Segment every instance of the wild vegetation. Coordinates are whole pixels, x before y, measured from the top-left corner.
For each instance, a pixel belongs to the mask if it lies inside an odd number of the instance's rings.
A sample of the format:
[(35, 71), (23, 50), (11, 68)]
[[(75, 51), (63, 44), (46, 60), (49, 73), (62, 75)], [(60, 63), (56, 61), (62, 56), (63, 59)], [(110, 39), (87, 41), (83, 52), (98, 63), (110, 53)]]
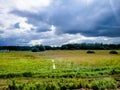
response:
[[(3, 87), (7, 87), (11, 90), (10, 88), (27, 88), (28, 86), (28, 89), (22, 89), (25, 90), (30, 90), (30, 88), (56, 88), (54, 89), (45, 89), (48, 90), (64, 90), (63, 87), (66, 89), (84, 88), (104, 90), (106, 88), (119, 88), (120, 72), (120, 52), (118, 49), (118, 54), (109, 54), (110, 51), (100, 50), (94, 50), (95, 54), (86, 54), (87, 50), (63, 50), (65, 51), (59, 50), (54, 51), (36, 52), (37, 53), (27, 51), (21, 52), (22, 51), (17, 52), (15, 51), (4, 53), (0, 53), (0, 63), (0, 86)], [(53, 61), (52, 63), (53, 58), (56, 68), (57, 69), (53, 69)], [(44, 89), (37, 89), (40, 90), (46, 90)], [(84, 86), (79, 86), (82, 84)], [(17, 90), (21, 90), (19, 89), (14, 89)], [(38, 90), (36, 89), (31, 89), (34, 90)]]
[(86, 52), (89, 54), (92, 54), (96, 52), (90, 50)]
[(114, 79), (110, 78), (106, 78), (94, 80), (90, 81), (86, 79), (83, 79), (69, 78), (70, 79), (66, 78), (68, 79), (62, 78), (58, 79), (54, 79), (43, 81), (42, 82), (37, 80), (37, 81), (25, 83), (21, 82), (23, 83), (19, 82), (19, 83), (15, 81), (12, 81), (12, 82), (8, 87), (9, 90), (62, 90), (71, 89), (69, 90), (74, 89), (80, 89), (84, 88), (88, 89), (99, 90), (111, 89), (115, 89), (117, 88), (117, 84), (115, 83), (117, 83)]
[(108, 53), (113, 54), (118, 54), (118, 52), (114, 50), (115, 51), (111, 51)]
[(109, 44), (95, 43), (83, 43), (79, 44), (67, 44), (60, 46), (56, 47), (52, 46), (54, 47), (50, 46), (39, 45), (31, 46), (0, 46), (0, 50), (7, 50), (22, 51), (31, 51), (36, 52), (48, 50), (120, 50), (120, 44)]

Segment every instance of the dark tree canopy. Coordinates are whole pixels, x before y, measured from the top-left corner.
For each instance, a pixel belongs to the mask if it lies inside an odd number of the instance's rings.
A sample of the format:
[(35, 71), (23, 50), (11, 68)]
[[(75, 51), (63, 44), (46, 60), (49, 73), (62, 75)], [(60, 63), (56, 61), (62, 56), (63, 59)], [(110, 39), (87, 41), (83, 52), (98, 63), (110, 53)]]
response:
[(95, 43), (91, 44), (93, 43), (83, 43), (79, 44), (66, 44), (59, 47), (54, 47), (46, 45), (48, 46), (41, 45), (29, 46), (0, 46), (0, 50), (7, 50), (22, 51), (32, 51), (30, 50), (35, 51), (33, 50), (38, 51), (53, 50), (120, 50), (120, 44), (109, 44)]

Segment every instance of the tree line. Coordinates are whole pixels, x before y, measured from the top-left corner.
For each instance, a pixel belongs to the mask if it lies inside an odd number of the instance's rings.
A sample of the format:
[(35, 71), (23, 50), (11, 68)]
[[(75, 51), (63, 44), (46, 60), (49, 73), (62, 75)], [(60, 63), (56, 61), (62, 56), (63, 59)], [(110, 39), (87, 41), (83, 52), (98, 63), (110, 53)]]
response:
[(61, 48), (63, 50), (91, 50), (89, 49), (96, 50), (114, 50), (112, 49), (116, 50), (120, 49), (120, 44), (107, 44), (97, 43), (91, 44), (93, 43), (82, 43), (80, 44), (70, 44), (62, 45)]
[(82, 43), (80, 44), (65, 44), (61, 46), (56, 47), (43, 45), (28, 46), (0, 46), (0, 50), (7, 50), (22, 51), (31, 51), (36, 52), (48, 50), (120, 50), (120, 44), (108, 44), (96, 43), (92, 44), (94, 43)]

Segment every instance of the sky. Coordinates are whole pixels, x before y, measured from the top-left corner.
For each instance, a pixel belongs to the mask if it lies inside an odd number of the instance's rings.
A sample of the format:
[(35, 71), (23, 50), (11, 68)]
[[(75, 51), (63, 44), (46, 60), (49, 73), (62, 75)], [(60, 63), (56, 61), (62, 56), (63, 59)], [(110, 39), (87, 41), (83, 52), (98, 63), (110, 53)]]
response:
[(116, 44), (120, 44), (120, 0), (0, 0), (0, 46), (7, 46), (16, 45), (21, 46), (25, 45), (30, 45), (30, 46), (42, 44), (44, 45), (59, 46), (64, 44), (73, 43), (99, 43), (112, 44), (110, 43)]

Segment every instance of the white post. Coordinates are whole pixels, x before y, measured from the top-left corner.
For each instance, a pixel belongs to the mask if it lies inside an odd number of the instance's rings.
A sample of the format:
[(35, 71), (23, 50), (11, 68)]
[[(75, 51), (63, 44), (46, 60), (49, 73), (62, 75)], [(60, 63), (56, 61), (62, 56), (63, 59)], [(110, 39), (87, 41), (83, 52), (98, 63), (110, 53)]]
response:
[(54, 61), (54, 59), (52, 59), (53, 67), (53, 69), (56, 69)]

